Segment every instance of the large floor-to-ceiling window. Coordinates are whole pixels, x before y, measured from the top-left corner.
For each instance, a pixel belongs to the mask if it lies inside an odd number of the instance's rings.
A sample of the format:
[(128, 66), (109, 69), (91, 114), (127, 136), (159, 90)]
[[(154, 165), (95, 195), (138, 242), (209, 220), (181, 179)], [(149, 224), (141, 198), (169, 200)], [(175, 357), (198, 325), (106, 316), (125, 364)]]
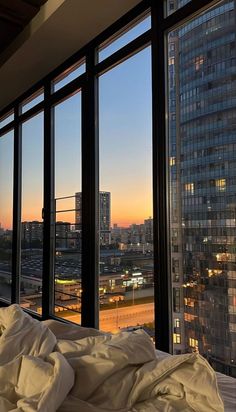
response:
[[(55, 264), (54, 268), (55, 284), (55, 314), (65, 317), (77, 323), (81, 323), (81, 277), (82, 217), (81, 209), (82, 203), (81, 178), (81, 92), (79, 91), (65, 100), (64, 100), (54, 107), (54, 129), (55, 151), (55, 204), (54, 219), (55, 227), (54, 231), (55, 237)], [(74, 313), (70, 310), (73, 309)]]
[(0, 304), (18, 303), (41, 318), (55, 317), (113, 332), (143, 327), (161, 349), (178, 353), (198, 351), (217, 369), (235, 377), (236, 314), (235, 217), (236, 79), (235, 0), (212, 1), (167, 0), (162, 2), (142, 2), (98, 37), (1, 112), (0, 119)]
[(150, 46), (99, 77), (99, 96), (100, 186), (99, 200), (100, 212), (100, 280), (99, 290), (100, 294), (100, 327), (107, 331), (118, 331), (122, 329), (145, 326), (152, 336), (154, 336), (154, 295), (153, 243), (152, 176), (152, 147), (151, 124), (151, 51)]
[(12, 219), (13, 197), (13, 132), (9, 130), (9, 132), (0, 137), (0, 190), (1, 194), (0, 213), (0, 286), (0, 297), (5, 300), (10, 301), (11, 299), (12, 262)]
[(42, 294), (42, 274), (43, 240), (43, 222), (42, 218), (43, 198), (43, 113), (41, 112), (18, 126), (21, 132), (22, 148), (22, 177), (21, 206), (21, 223), (20, 274), (20, 302), (21, 306), (40, 313)]

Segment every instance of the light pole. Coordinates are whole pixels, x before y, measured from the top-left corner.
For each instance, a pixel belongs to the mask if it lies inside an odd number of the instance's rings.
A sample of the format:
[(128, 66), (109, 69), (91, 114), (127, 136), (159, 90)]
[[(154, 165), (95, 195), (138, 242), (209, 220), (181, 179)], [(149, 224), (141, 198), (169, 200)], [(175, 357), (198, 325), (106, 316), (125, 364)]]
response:
[(118, 299), (116, 299), (116, 326), (118, 330)]
[(118, 330), (118, 305), (119, 297), (117, 296), (115, 296), (109, 300), (111, 303), (115, 301), (116, 307), (116, 326)]
[(134, 305), (135, 298), (134, 293), (135, 288), (137, 287), (137, 283), (133, 283), (132, 298), (132, 304)]

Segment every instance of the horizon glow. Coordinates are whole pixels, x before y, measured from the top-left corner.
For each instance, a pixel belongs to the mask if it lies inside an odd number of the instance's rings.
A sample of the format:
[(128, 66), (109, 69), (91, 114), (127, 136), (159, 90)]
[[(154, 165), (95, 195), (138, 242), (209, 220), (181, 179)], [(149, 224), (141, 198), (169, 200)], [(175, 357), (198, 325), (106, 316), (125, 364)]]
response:
[[(150, 46), (143, 50), (104, 74), (99, 79), (99, 127), (100, 149), (100, 191), (107, 191), (111, 193), (111, 225), (116, 224), (120, 227), (128, 227), (132, 224), (141, 224), (152, 215), (152, 176), (151, 91), (151, 59)], [(81, 92), (79, 92), (55, 106), (55, 197), (72, 196), (81, 191)], [(22, 124), (22, 221), (42, 221), (41, 217), (43, 201), (43, 112)], [(0, 187), (3, 194), (0, 207), (1, 214), (0, 218), (1, 228), (12, 229), (12, 187), (1, 179)], [(3, 147), (1, 162), (1, 177), (8, 170), (9, 180), (13, 179), (10, 175), (14, 164), (9, 160), (13, 153), (13, 145), (6, 148), (7, 142), (11, 138), (6, 135), (0, 139), (0, 143)], [(75, 223), (75, 212), (65, 212), (56, 214), (56, 220)], [(67, 201), (57, 201), (57, 210), (74, 209), (74, 198)]]

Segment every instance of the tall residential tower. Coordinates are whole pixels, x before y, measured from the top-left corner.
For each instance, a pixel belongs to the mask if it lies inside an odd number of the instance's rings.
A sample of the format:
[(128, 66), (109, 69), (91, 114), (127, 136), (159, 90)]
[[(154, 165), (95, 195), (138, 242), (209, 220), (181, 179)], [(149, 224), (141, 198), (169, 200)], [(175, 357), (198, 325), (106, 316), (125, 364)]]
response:
[(174, 319), (174, 349), (177, 353), (191, 350), (198, 351), (208, 358), (216, 369), (236, 376), (236, 42), (235, 23), (236, 13), (234, 1), (224, 0), (170, 33), (168, 37), (169, 79), (169, 135), (171, 210), (172, 268)]
[[(100, 245), (106, 245), (111, 243), (111, 192), (101, 191), (99, 193), (99, 208), (100, 240)], [(75, 195), (75, 219), (76, 227), (79, 231), (81, 229), (82, 221), (82, 192), (76, 192)]]

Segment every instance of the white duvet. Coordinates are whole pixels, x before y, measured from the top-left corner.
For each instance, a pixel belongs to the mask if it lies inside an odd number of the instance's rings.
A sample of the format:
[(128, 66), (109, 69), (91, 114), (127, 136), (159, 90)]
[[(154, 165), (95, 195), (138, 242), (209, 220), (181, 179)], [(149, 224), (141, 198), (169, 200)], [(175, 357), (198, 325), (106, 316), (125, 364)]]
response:
[(153, 344), (146, 333), (140, 330), (131, 333), (127, 332), (109, 336), (105, 335), (90, 336), (79, 339), (69, 340), (57, 339), (45, 323), (35, 320), (21, 310), (19, 306), (13, 305), (7, 308), (0, 309), (0, 412), (10, 411), (19, 412), (53, 412), (57, 410), (61, 412), (145, 412), (159, 411), (163, 412), (186, 411), (203, 412), (213, 411), (220, 412), (224, 410), (222, 401), (219, 395), (214, 371), (200, 355), (192, 354), (173, 356), (161, 360), (157, 359)]

